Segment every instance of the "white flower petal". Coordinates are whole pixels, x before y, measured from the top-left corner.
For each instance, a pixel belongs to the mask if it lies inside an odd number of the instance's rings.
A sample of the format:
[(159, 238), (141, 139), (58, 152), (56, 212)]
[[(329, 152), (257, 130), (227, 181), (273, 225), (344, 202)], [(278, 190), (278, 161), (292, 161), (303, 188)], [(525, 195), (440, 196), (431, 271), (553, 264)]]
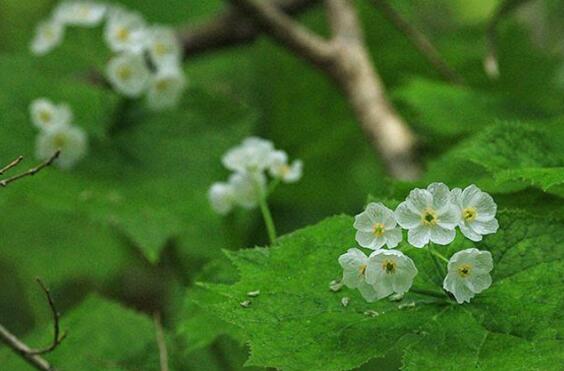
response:
[(147, 50), (153, 64), (159, 68), (161, 68), (172, 65), (179, 65), (181, 61), (181, 46), (173, 28), (159, 25), (160, 26), (154, 26), (147, 30)]
[(462, 201), (463, 207), (474, 207), (476, 204), (482, 192), (481, 191), (478, 187), (472, 184), (464, 189), (462, 193)]
[(432, 195), (432, 208), (438, 211), (450, 205), (451, 196), (449, 188), (443, 183), (431, 183), (427, 188), (428, 192)]
[(445, 279), (443, 284), (443, 288), (447, 291), (452, 293), (455, 297), (456, 301), (460, 304), (465, 302), (469, 302), (476, 294), (470, 290), (465, 284), (464, 282), (457, 278), (453, 275), (449, 274)]
[(232, 209), (234, 205), (234, 193), (232, 188), (229, 184), (225, 183), (214, 183), (210, 188), (208, 192), (208, 198), (210, 202), (212, 209), (216, 212), (221, 215), (225, 215), (229, 213)]
[(408, 201), (404, 201), (399, 205), (395, 211), (396, 220), (401, 227), (408, 229), (415, 228), (421, 224), (421, 214), (414, 212), (410, 206)]
[(38, 135), (36, 143), (36, 155), (39, 160), (48, 160), (57, 150), (61, 151), (59, 157), (55, 160), (55, 164), (62, 169), (69, 169), (73, 167), (86, 155), (88, 147), (87, 135), (81, 128), (67, 125), (57, 126), (49, 130), (43, 131)]
[(384, 237), (386, 240), (387, 247), (391, 249), (395, 248), (401, 241), (402, 239), (402, 230), (399, 228), (395, 228), (390, 230), (386, 230)]
[(368, 302), (373, 302), (379, 299), (379, 294), (372, 285), (367, 284), (366, 282), (363, 282), (359, 284), (358, 289), (364, 299)]
[(438, 226), (436, 226), (430, 229), (430, 240), (435, 243), (441, 245), (445, 245), (449, 244), (455, 239), (456, 233), (454, 229), (448, 229)]
[(478, 274), (473, 276), (472, 279), (468, 280), (467, 285), (470, 290), (477, 294), (485, 290), (491, 286), (492, 281), (491, 277), (489, 273), (485, 273), (487, 274)]
[(442, 210), (438, 215), (437, 224), (442, 227), (446, 229), (450, 229), (454, 230), (456, 226), (460, 223), (461, 219), (461, 211), (455, 206), (451, 204), (446, 206)]
[(46, 54), (52, 50), (61, 43), (64, 37), (64, 25), (59, 22), (50, 20), (51, 21), (44, 21), (39, 23), (36, 29), (34, 38), (31, 42), (30, 47), (31, 52), (35, 55), (41, 56)]
[(476, 209), (477, 214), (476, 216), (476, 220), (481, 221), (487, 221), (492, 219), (495, 217), (497, 210), (497, 206), (493, 199), (488, 193), (482, 192), (478, 198), (474, 206)]
[(119, 7), (113, 7), (110, 11), (104, 31), (104, 35), (106, 42), (112, 51), (117, 52), (129, 52), (139, 54), (143, 51), (146, 43), (147, 33), (145, 22), (143, 18), (139, 13), (131, 12)]
[(459, 227), (464, 236), (473, 241), (477, 242), (482, 240), (482, 236), (474, 231), (472, 228), (467, 225), (467, 223), (461, 223)]
[[(355, 239), (360, 246), (368, 248), (372, 245), (376, 237), (372, 232), (369, 232), (361, 231), (360, 230), (356, 232)], [(383, 245), (383, 240), (382, 243)]]
[(463, 206), (462, 201), (462, 192), (463, 192), (461, 188), (455, 188), (451, 190), (451, 199), (452, 203), (461, 209), (462, 209)]
[(361, 268), (364, 264), (366, 270), (368, 263), (368, 259), (364, 253), (358, 249), (354, 248), (351, 248), (344, 254), (340, 256), (338, 260), (340, 265), (343, 269), (343, 281), (346, 286), (350, 288), (356, 288), (362, 285), (365, 281), (364, 272)]
[(372, 234), (372, 233), (374, 222), (371, 218), (369, 214), (365, 212), (363, 212), (355, 216), (355, 220), (353, 226), (353, 227), (359, 231), (368, 232)]
[(429, 207), (431, 207), (433, 202), (433, 198), (431, 194), (428, 190), (415, 188), (411, 191), (406, 201), (408, 201), (407, 205), (412, 208), (412, 211), (419, 214), (424, 210)]
[(499, 225), (497, 219), (492, 219), (488, 221), (480, 221), (476, 220), (468, 224), (471, 226), (471, 227), (475, 232), (483, 235), (488, 234), (496, 233), (499, 227)]
[(131, 53), (123, 53), (109, 60), (106, 70), (106, 74), (109, 82), (115, 90), (124, 95), (130, 97), (137, 97), (142, 94), (146, 87), (150, 76), (150, 73), (145, 63), (143, 56)]
[(228, 183), (232, 185), (235, 203), (245, 208), (250, 209), (255, 208), (258, 204), (263, 191), (266, 185), (266, 177), (261, 173), (235, 173), (230, 176)]
[(416, 247), (421, 248), (427, 244), (428, 244), (431, 237), (431, 233), (430, 228), (425, 226), (421, 225), (414, 228), (408, 230), (408, 243)]
[(73, 25), (87, 27), (92, 27), (98, 25), (102, 20), (106, 14), (107, 6), (104, 4), (88, 1), (66, 1), (59, 4), (53, 14), (54, 19), (63, 24), (68, 25)]
[(282, 180), (286, 183), (294, 183), (300, 180), (302, 176), (303, 172), (303, 161), (299, 160), (295, 160), (290, 166), (288, 170), (285, 174)]
[(154, 110), (161, 110), (171, 108), (177, 105), (181, 98), (186, 86), (186, 79), (183, 72), (179, 66), (172, 66), (161, 69), (151, 76), (149, 80), (147, 95), (147, 103), (150, 108)]

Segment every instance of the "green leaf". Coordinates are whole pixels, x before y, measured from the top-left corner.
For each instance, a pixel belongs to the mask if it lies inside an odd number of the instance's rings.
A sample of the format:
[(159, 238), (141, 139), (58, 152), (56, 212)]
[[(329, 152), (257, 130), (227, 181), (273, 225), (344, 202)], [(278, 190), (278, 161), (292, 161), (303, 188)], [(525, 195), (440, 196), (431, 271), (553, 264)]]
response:
[[(139, 356), (142, 351), (150, 351), (158, 353), (153, 325), (147, 316), (97, 296), (90, 296), (79, 306), (68, 313), (63, 313), (61, 321), (61, 329), (68, 331), (68, 336), (55, 351), (44, 356), (59, 370), (63, 371), (80, 370), (88, 371), (109, 370), (128, 370), (127, 360)], [(1, 349), (0, 354), (0, 362), (4, 369), (18, 371), (33, 370), (9, 349)], [(51, 341), (52, 325), (46, 325), (24, 339), (25, 343), (36, 345), (47, 344)]]
[[(500, 364), (500, 358), (510, 363), (511, 369), (552, 368), (559, 355), (562, 320), (559, 314), (564, 307), (559, 294), (564, 267), (562, 263), (563, 251), (557, 247), (564, 241), (564, 224), (518, 211), (499, 212), (500, 230), (497, 235), (487, 237), (475, 247), (491, 251), (495, 261), (492, 287), (465, 305), (448, 304), (436, 298), (410, 293), (399, 302), (384, 300), (371, 304), (364, 301), (356, 291), (344, 288), (337, 294), (328, 289), (329, 282), (342, 274), (336, 258), (354, 244), (353, 218), (344, 216), (336, 217), (281, 238), (273, 248), (258, 248), (229, 254), (241, 275), (241, 280), (234, 285), (210, 284), (209, 289), (225, 298), (222, 303), (213, 302), (206, 306), (223, 319), (241, 328), (251, 347), (250, 365), (274, 367), (290, 370), (343, 370), (355, 368), (373, 358), (379, 358), (396, 349), (403, 350), (405, 367), (414, 370), (470, 368), (493, 369)], [(416, 263), (420, 272), (413, 285), (423, 288), (433, 288), (432, 265), (426, 251), (409, 247), (404, 243), (400, 246)], [(459, 235), (453, 244), (443, 249), (450, 254), (460, 249), (472, 247), (473, 243)], [(262, 292), (244, 308), (240, 303), (247, 299), (246, 292), (258, 289)], [(341, 297), (351, 297), (350, 305), (343, 307)], [(375, 311), (379, 315), (369, 316), (365, 311)], [(524, 362), (529, 357), (531, 364)]]

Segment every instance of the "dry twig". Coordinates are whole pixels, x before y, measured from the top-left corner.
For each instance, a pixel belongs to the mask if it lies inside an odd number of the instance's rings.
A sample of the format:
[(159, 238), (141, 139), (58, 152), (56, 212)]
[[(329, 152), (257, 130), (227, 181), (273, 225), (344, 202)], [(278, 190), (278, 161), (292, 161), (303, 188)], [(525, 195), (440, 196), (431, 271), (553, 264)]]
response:
[(420, 170), (414, 158), (415, 140), (409, 128), (395, 110), (385, 95), (383, 84), (374, 68), (365, 44), (359, 21), (351, 0), (326, 0), (326, 5), (333, 36), (332, 40), (326, 40), (314, 34), (292, 19), (272, 3), (255, 0), (230, 0), (231, 3), (256, 22), (263, 30), (283, 45), (322, 70), (335, 82), (350, 104), (363, 130), (383, 160), (391, 175), (401, 179), (415, 179), (419, 174)]
[(54, 337), (52, 343), (45, 348), (39, 349), (33, 349), (20, 340), (3, 326), (0, 323), (0, 340), (15, 352), (21, 356), (25, 361), (38, 370), (47, 371), (55, 371), (55, 368), (46, 360), (40, 356), (54, 350), (59, 346), (66, 336), (66, 332), (60, 335), (60, 315), (56, 308), (52, 297), (48, 289), (38, 277), (37, 281), (47, 298), (50, 309), (53, 315)]
[[(60, 154), (60, 150), (58, 150), (48, 159), (39, 165), (24, 172), (0, 181), (0, 187), (5, 187), (11, 183), (21, 179), (25, 177), (32, 176), (36, 174), (45, 168), (51, 165), (58, 158)], [(21, 156), (6, 166), (0, 171), (0, 175), (4, 174), (7, 171), (15, 167), (22, 161), (23, 157)]]

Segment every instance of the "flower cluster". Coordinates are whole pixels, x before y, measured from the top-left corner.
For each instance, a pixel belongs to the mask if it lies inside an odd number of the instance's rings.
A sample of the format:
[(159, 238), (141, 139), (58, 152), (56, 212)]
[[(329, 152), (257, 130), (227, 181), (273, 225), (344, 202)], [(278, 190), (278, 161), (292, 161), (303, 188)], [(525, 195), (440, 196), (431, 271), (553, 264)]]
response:
[(54, 9), (50, 18), (40, 23), (30, 47), (32, 52), (37, 55), (45, 55), (61, 43), (67, 26), (95, 27), (105, 20), (104, 33), (104, 40), (114, 54), (108, 63), (106, 69), (106, 76), (109, 82), (118, 93), (131, 98), (137, 98), (145, 93), (148, 106), (156, 111), (177, 105), (187, 84), (181, 66), (181, 49), (180, 44), (172, 28), (159, 25), (148, 25), (140, 14), (118, 6), (110, 6), (99, 2), (81, 0), (62, 2)]
[[(228, 214), (236, 205), (249, 209), (255, 208), (259, 203), (260, 199), (266, 197), (279, 182), (292, 183), (299, 181), (302, 175), (303, 163), (298, 159), (289, 164), (287, 152), (280, 150), (276, 150), (272, 142), (256, 137), (249, 137), (239, 145), (229, 150), (222, 158), (222, 162), (225, 167), (233, 172), (227, 182), (218, 182), (213, 184), (209, 190), (208, 197), (212, 208), (218, 213), (222, 215)], [(273, 178), (273, 182), (267, 187), (268, 179), (267, 174)]]
[[(380, 203), (370, 203), (364, 212), (355, 217), (356, 241), (361, 246), (375, 251), (368, 258), (360, 249), (353, 248), (339, 258), (339, 262), (343, 269), (343, 282), (350, 288), (358, 288), (365, 299), (371, 301), (383, 298), (393, 293), (402, 294), (409, 290), (417, 273), (415, 265), (411, 259), (398, 250), (390, 250), (397, 247), (403, 238), (401, 228), (407, 229), (407, 242), (417, 248), (422, 248), (432, 243), (439, 245), (448, 245), (455, 239), (457, 226), (465, 237), (473, 241), (481, 241), (484, 235), (495, 233), (499, 227), (496, 217), (497, 207), (492, 197), (474, 185), (469, 186), (463, 190), (458, 188), (451, 190), (443, 183), (432, 183), (425, 189), (413, 189), (405, 200), (393, 211)], [(448, 273), (443, 283), (443, 289), (453, 294), (458, 303), (469, 302), (472, 297), (491, 286), (490, 272), (493, 268), (493, 261), (490, 253), (473, 248), (457, 252), (448, 261)], [(381, 250), (385, 245), (389, 250)]]
[(54, 164), (64, 169), (70, 169), (79, 161), (84, 157), (87, 151), (88, 142), (86, 133), (79, 127), (72, 125), (73, 115), (70, 107), (66, 104), (56, 104), (45, 98), (40, 98), (33, 101), (30, 106), (30, 114), (32, 122), (39, 130), (36, 142), (36, 156), (42, 160), (47, 160), (58, 150), (62, 151)]

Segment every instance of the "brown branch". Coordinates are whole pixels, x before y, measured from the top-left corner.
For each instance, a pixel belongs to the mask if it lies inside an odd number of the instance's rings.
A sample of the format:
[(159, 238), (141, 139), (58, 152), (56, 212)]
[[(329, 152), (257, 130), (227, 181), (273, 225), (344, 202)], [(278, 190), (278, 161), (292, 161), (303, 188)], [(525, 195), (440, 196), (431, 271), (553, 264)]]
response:
[[(32, 176), (36, 174), (45, 168), (51, 165), (58, 158), (60, 154), (60, 150), (58, 150), (48, 159), (36, 167), (30, 169), (24, 172), (3, 180), (0, 180), (0, 187), (5, 187), (11, 183), (21, 179), (25, 177)], [(7, 168), (10, 169), (17, 165), (21, 162), (21, 157), (5, 167), (3, 170)]]
[(463, 79), (456, 71), (452, 69), (442, 57), (438, 51), (427, 37), (427, 36), (413, 26), (405, 19), (385, 0), (372, 0), (372, 2), (396, 28), (406, 36), (409, 41), (420, 53), (435, 69), (445, 80), (457, 84), (463, 84)]
[[(249, 43), (253, 41), (262, 33), (260, 29), (254, 21), (243, 15), (235, 8), (230, 8), (210, 21), (199, 25), (186, 27), (179, 33), (184, 52), (184, 59), (196, 54), (199, 54), (217, 49)], [(283, 12), (288, 15), (294, 15), (302, 12), (310, 8), (321, 1), (317, 0), (272, 0), (274, 5)]]
[(485, 36), (486, 40), (486, 54), (483, 61), (484, 69), (489, 78), (496, 79), (500, 76), (498, 58), (498, 52), (497, 27), (502, 19), (521, 5), (529, 1), (530, 0), (505, 0), (496, 8), (492, 17), (488, 23)]
[(23, 156), (19, 156), (18, 158), (14, 160), (3, 168), (1, 169), (0, 170), (0, 175), (4, 175), (6, 172), (15, 167), (23, 160)]
[(58, 347), (65, 337), (66, 333), (60, 336), (60, 315), (57, 310), (49, 290), (39, 278), (37, 281), (47, 298), (51, 310), (53, 314), (54, 328), (54, 338), (52, 344), (43, 349), (33, 349), (28, 346), (9, 331), (4, 326), (0, 324), (0, 340), (15, 352), (21, 356), (26, 362), (38, 370), (47, 371), (55, 371), (55, 368), (47, 361), (41, 355), (52, 351)]
[(250, 17), (278, 42), (313, 64), (321, 68), (337, 85), (350, 104), (363, 130), (379, 154), (391, 175), (401, 179), (415, 179), (421, 171), (414, 160), (415, 139), (409, 128), (397, 113), (385, 95), (383, 84), (374, 68), (365, 45), (359, 21), (351, 0), (326, 0), (329, 20), (334, 36), (332, 40), (325, 40), (310, 32), (271, 3), (258, 0), (230, 0), (230, 2)]
[(160, 367), (160, 371), (169, 371), (168, 360), (168, 353), (163, 329), (161, 316), (159, 312), (155, 312), (153, 315), (153, 319), (155, 327), (156, 337), (158, 347), (159, 351)]

